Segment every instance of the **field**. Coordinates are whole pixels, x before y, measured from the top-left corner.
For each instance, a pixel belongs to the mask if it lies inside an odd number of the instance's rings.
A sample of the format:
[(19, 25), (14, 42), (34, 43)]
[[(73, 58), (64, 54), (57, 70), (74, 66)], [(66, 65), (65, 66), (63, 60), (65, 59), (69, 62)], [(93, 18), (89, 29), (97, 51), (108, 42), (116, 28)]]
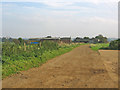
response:
[(98, 44), (92, 44), (90, 45), (91, 49), (96, 51), (100, 49), (104, 49), (109, 47), (109, 43), (100, 43)]
[(29, 45), (19, 45), (12, 43), (5, 42), (7, 43), (3, 43), (2, 50), (3, 48), (2, 57), (2, 78), (4, 78), (10, 75), (15, 73), (19, 73), (19, 71), (27, 70), (33, 67), (38, 67), (44, 63), (48, 60), (55, 57), (70, 51), (74, 48), (79, 46), (83, 44), (72, 44), (68, 45), (70, 44), (58, 45), (57, 43), (53, 42), (44, 42), (40, 44), (34, 45), (35, 44)]
[(109, 75), (113, 81), (117, 84), (118, 80), (118, 52), (119, 54), (118, 50), (99, 50), (101, 57), (102, 62), (103, 61), (105, 66), (107, 70)]

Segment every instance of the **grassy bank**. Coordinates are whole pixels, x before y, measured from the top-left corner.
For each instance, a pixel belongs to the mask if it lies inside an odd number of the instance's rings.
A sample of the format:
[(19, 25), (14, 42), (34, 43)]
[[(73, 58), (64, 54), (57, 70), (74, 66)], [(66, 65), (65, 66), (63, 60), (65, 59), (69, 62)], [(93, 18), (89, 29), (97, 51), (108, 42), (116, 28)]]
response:
[(101, 43), (97, 44), (92, 44), (90, 45), (91, 49), (96, 51), (100, 49), (104, 49), (108, 47), (109, 47), (109, 43)]
[[(57, 44), (53, 45), (52, 43), (47, 44), (43, 44), (45, 45), (39, 48), (38, 47), (36, 51), (34, 47), (33, 49), (34, 46), (30, 46), (33, 47), (29, 50), (20, 52), (17, 52), (23, 49), (21, 49), (17, 50), (18, 48), (18, 47), (21, 48), (23, 47), (19, 46), (18, 45), (17, 49), (14, 48), (12, 49), (14, 49), (13, 52), (13, 53), (10, 54), (4, 51), (3, 54), (3, 58), (2, 73), (2, 78), (4, 78), (12, 74), (17, 73), (20, 71), (27, 70), (34, 67), (38, 67), (44, 63), (48, 60), (60, 55), (70, 51), (74, 48), (78, 47), (79, 46), (84, 44), (76, 44), (66, 45), (58, 46)], [(14, 52), (17, 53), (18, 54), (13, 54)], [(52, 48), (52, 45), (54, 46)], [(52, 44), (50, 45), (48, 44)], [(48, 46), (45, 46), (46, 45)]]

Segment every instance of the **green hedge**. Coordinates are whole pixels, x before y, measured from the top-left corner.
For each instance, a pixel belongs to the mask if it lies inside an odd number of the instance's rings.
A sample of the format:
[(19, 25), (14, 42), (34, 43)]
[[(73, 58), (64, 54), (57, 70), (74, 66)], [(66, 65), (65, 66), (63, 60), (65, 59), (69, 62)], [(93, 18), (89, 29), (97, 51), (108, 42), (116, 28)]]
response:
[(115, 50), (120, 50), (120, 39), (112, 41), (111, 40), (109, 47), (110, 49)]

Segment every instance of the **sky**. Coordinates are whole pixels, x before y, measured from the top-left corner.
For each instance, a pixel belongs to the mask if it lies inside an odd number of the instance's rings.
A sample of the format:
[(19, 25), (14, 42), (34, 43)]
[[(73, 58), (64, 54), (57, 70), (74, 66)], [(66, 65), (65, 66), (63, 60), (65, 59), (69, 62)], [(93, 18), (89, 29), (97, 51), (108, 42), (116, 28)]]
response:
[(71, 37), (73, 38), (78, 37), (82, 37), (86, 36), (90, 37), (94, 37), (97, 35), (101, 34), (107, 37), (112, 38), (117, 38), (118, 36), (118, 1), (116, 0), (36, 0), (36, 3), (35, 0), (13, 0), (15, 1), (9, 0), (3, 0), (2, 5), (2, 36), (4, 36), (16, 38), (20, 37), (24, 38), (28, 38), (45, 37), (49, 35), (49, 36), (58, 37)]

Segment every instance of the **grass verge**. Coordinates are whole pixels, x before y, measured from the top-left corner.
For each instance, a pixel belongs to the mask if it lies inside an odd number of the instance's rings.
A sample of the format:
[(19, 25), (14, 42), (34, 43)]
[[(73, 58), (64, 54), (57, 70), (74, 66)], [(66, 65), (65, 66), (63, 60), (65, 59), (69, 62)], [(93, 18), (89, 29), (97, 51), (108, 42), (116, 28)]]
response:
[(42, 56), (38, 57), (29, 57), (29, 59), (27, 60), (20, 60), (10, 61), (10, 63), (8, 64), (3, 64), (2, 67), (2, 79), (4, 79), (6, 77), (16, 73), (20, 73), (18, 72), (21, 71), (27, 70), (34, 67), (38, 67), (44, 63), (48, 60), (60, 55), (61, 55), (70, 51), (74, 48), (75, 48), (81, 45), (85, 45), (83, 44), (72, 44), (70, 45), (62, 46), (57, 50), (48, 51), (44, 52)]
[(92, 50), (96, 51), (100, 49), (107, 49), (109, 47), (109, 43), (100, 43), (98, 44), (91, 44), (90, 46)]

